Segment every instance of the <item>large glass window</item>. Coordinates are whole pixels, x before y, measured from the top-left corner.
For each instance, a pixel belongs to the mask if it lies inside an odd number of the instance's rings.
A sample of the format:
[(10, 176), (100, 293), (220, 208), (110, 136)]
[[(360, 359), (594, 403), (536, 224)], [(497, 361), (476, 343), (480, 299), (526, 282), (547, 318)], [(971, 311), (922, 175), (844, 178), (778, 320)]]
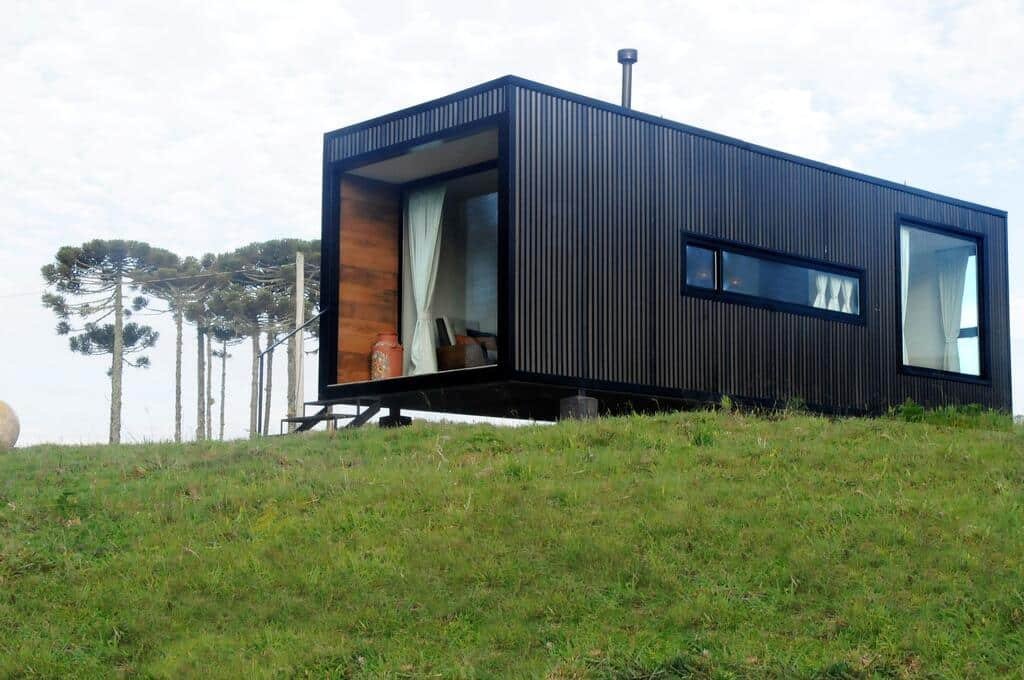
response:
[(337, 184), (338, 247), (336, 385), (498, 365), (501, 342), (498, 325), (499, 267), (499, 129), (490, 127), (464, 135), (427, 142), (405, 152), (346, 169)]
[(685, 278), (687, 288), (696, 294), (709, 295), (729, 300), (836, 318), (859, 318), (861, 313), (860, 278), (855, 272), (817, 266), (792, 257), (724, 244), (702, 242), (686, 245)]
[(979, 376), (981, 372), (978, 279), (978, 243), (975, 239), (903, 224), (900, 228), (900, 272), (903, 349), (903, 363), (908, 366)]
[[(405, 193), (401, 344), (405, 347), (403, 376), (492, 365), (498, 363), (498, 170), (487, 170), (416, 188)], [(425, 229), (422, 195), (434, 196), (433, 210), (429, 212), (432, 229), (428, 233)]]

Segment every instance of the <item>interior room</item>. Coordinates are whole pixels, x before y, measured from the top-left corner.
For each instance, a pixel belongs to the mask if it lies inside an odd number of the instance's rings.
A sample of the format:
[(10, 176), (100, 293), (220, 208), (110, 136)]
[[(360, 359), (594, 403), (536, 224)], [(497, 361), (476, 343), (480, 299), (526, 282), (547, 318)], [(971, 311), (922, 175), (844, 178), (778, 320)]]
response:
[(338, 383), (347, 383), (473, 369), (496, 365), (499, 359), (498, 311), (498, 135), (494, 128), (466, 136), (422, 145), (402, 155), (358, 167), (344, 174), (341, 181)]

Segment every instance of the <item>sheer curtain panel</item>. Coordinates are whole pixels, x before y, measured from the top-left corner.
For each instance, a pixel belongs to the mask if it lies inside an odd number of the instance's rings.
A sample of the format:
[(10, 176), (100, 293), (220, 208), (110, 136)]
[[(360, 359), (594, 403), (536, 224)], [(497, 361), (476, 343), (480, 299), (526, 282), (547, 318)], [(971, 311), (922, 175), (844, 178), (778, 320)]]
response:
[(441, 238), (441, 220), (446, 190), (445, 186), (439, 185), (412, 191), (407, 195), (405, 221), (408, 232), (409, 258), (416, 319), (412, 341), (410, 362), (412, 374), (432, 373), (438, 371), (431, 308), (436, 280)]

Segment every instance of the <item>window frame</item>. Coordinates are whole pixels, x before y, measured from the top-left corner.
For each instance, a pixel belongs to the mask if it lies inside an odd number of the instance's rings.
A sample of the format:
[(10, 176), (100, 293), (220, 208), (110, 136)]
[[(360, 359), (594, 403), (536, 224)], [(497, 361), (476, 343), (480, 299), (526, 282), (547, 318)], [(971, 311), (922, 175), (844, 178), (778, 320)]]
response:
[[(894, 228), (895, 278), (894, 282), (897, 338), (894, 354), (899, 373), (903, 375), (985, 385), (991, 385), (989, 333), (989, 319), (986, 234), (974, 232), (904, 214), (897, 214)], [(978, 314), (979, 375), (908, 365), (903, 362), (904, 329), (903, 321), (901, 234), (902, 226), (914, 228), (950, 237), (974, 242), (976, 247), (976, 283)]]
[[(730, 240), (710, 237), (681, 230), (681, 295), (805, 316), (843, 323), (864, 326), (867, 322), (868, 297), (865, 272), (862, 268), (805, 257)], [(858, 280), (859, 306), (857, 315), (793, 303), (780, 301), (770, 298), (722, 290), (722, 250), (750, 257), (849, 277)], [(687, 284), (687, 265), (686, 250), (688, 246), (695, 246), (713, 251), (715, 255), (715, 288), (703, 288)]]
[(498, 156), (486, 162), (496, 162), (499, 174), (498, 201), (498, 336), (504, 338), (498, 364), (480, 367), (473, 370), (440, 371), (436, 373), (405, 376), (384, 380), (337, 383), (338, 352), (322, 353), (318, 373), (318, 399), (322, 401), (348, 400), (352, 403), (361, 398), (476, 385), (508, 379), (513, 370), (512, 360), (516, 339), (512, 315), (514, 299), (510, 253), (513, 245), (509, 214), (513, 189), (511, 181), (514, 158), (510, 144), (511, 110), (502, 112), (349, 157), (325, 163), (322, 224), (322, 257), (323, 265), (320, 306), (325, 312), (320, 325), (327, 331), (320, 337), (326, 347), (337, 347), (340, 270), (340, 197), (337, 186), (345, 174), (364, 165), (404, 155), (421, 145), (433, 142), (454, 140), (493, 128), (498, 131)]

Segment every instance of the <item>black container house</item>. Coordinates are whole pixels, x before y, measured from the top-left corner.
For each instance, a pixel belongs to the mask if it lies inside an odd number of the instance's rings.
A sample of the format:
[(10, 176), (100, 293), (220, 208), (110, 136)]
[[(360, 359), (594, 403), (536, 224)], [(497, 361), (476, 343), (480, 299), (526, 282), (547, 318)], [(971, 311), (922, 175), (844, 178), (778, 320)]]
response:
[[(1006, 212), (825, 165), (514, 77), (505, 77), (449, 96), (325, 134), (323, 169), (323, 272), (319, 398), (322, 403), (374, 402), (386, 407), (547, 419), (558, 417), (560, 399), (585, 391), (607, 412), (684, 407), (722, 399), (769, 406), (797, 400), (824, 412), (877, 413), (908, 398), (927, 406), (974, 403), (1009, 411), (1011, 402)], [(404, 355), (387, 377), (372, 380), (371, 352), (379, 333), (397, 333)]]

